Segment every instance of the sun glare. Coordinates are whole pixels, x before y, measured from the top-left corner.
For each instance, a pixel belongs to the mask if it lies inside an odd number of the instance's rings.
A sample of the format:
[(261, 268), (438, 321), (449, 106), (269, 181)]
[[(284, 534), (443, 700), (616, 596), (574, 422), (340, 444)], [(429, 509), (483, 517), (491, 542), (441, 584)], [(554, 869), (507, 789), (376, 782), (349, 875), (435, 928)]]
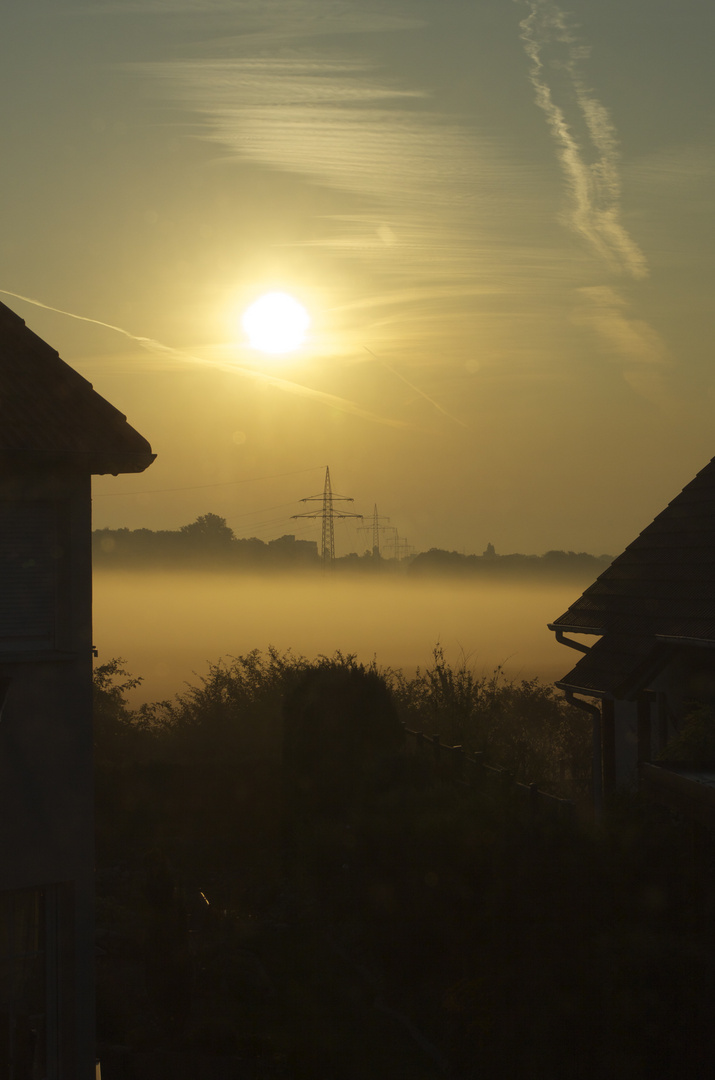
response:
[(251, 346), (262, 352), (270, 354), (282, 354), (296, 350), (304, 343), (311, 320), (307, 310), (294, 297), (282, 292), (270, 292), (261, 296), (244, 311), (241, 322)]

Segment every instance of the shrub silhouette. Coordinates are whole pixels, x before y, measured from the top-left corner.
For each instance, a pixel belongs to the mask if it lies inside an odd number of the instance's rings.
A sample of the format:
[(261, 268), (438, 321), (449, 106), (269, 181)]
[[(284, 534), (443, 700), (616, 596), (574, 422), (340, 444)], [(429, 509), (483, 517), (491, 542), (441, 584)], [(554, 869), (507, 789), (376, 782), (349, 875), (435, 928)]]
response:
[(483, 752), (489, 763), (499, 765), (511, 771), (517, 780), (526, 783), (537, 782), (553, 792), (580, 799), (588, 794), (591, 770), (589, 729), (582, 713), (568, 703), (561, 693), (538, 678), (515, 680), (506, 676), (500, 666), (489, 674), (477, 674), (464, 655), (457, 663), (450, 663), (439, 643), (433, 648), (433, 663), (409, 678), (399, 671), (387, 673), (401, 719), (408, 728), (430, 734), (439, 734), (443, 743), (462, 746), (468, 753)]
[(327, 813), (345, 811), (358, 795), (379, 760), (399, 749), (404, 739), (403, 730), (386, 679), (374, 668), (367, 668), (337, 653), (333, 660), (322, 659), (317, 665), (306, 670), (286, 698), (283, 707), (284, 730), (283, 764), (287, 799), (290, 807), (300, 812)]

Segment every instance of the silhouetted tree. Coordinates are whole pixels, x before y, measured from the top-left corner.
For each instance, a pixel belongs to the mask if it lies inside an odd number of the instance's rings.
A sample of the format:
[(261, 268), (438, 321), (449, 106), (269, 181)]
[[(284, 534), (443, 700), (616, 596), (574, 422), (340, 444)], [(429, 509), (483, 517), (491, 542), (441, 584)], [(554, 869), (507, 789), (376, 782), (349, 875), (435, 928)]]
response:
[(93, 674), (93, 718), (95, 761), (97, 765), (116, 764), (141, 758), (151, 737), (148, 724), (128, 705), (126, 694), (140, 685), (142, 678), (133, 676), (123, 667), (124, 659), (114, 658), (103, 664), (95, 666)]
[(180, 532), (192, 541), (198, 544), (218, 547), (228, 546), (235, 537), (233, 531), (226, 523), (226, 519), (215, 514), (209, 513), (200, 516), (193, 522), (181, 527)]

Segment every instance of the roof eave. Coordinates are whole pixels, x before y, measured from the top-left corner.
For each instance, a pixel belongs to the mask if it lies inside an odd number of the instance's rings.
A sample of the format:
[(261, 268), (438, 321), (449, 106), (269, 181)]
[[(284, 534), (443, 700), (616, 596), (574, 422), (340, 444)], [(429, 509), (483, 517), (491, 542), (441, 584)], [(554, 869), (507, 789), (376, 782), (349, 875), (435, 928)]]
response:
[(92, 475), (103, 475), (107, 474), (116, 475), (123, 473), (139, 473), (145, 471), (157, 457), (155, 453), (138, 453), (137, 454), (103, 455), (93, 460), (90, 470)]
[(575, 633), (580, 634), (598, 636), (603, 636), (606, 632), (604, 628), (587, 627), (576, 624), (562, 624), (557, 621), (552, 623), (547, 624), (547, 628), (553, 632)]
[(51, 464), (72, 468), (94, 475), (129, 473), (137, 473), (145, 471), (156, 458), (156, 454), (144, 451), (90, 452), (13, 449), (0, 448), (0, 463), (12, 463), (16, 468), (20, 463), (28, 466), (39, 465), (46, 467)]
[(600, 699), (608, 698), (612, 696), (608, 691), (582, 687), (568, 682), (564, 680), (560, 680), (553, 683), (557, 688), (565, 692), (593, 697)]

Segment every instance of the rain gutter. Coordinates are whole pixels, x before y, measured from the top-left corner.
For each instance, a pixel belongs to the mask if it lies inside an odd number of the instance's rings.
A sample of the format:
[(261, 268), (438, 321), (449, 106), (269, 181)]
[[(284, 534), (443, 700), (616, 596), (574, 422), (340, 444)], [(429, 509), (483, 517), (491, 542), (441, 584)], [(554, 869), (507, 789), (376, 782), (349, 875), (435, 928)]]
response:
[[(556, 681), (556, 686), (563, 691), (568, 702), (575, 707), (590, 714), (592, 718), (592, 777), (594, 816), (597, 822), (601, 819), (603, 810), (602, 724), (601, 708), (576, 696), (576, 692), (597, 697), (602, 696), (587, 689), (575, 688)], [(603, 637), (604, 630), (590, 629), (585, 631), (583, 627), (552, 624), (547, 626), (555, 635), (557, 642), (584, 654), (589, 652), (592, 646), (565, 637), (565, 633), (588, 633)]]

